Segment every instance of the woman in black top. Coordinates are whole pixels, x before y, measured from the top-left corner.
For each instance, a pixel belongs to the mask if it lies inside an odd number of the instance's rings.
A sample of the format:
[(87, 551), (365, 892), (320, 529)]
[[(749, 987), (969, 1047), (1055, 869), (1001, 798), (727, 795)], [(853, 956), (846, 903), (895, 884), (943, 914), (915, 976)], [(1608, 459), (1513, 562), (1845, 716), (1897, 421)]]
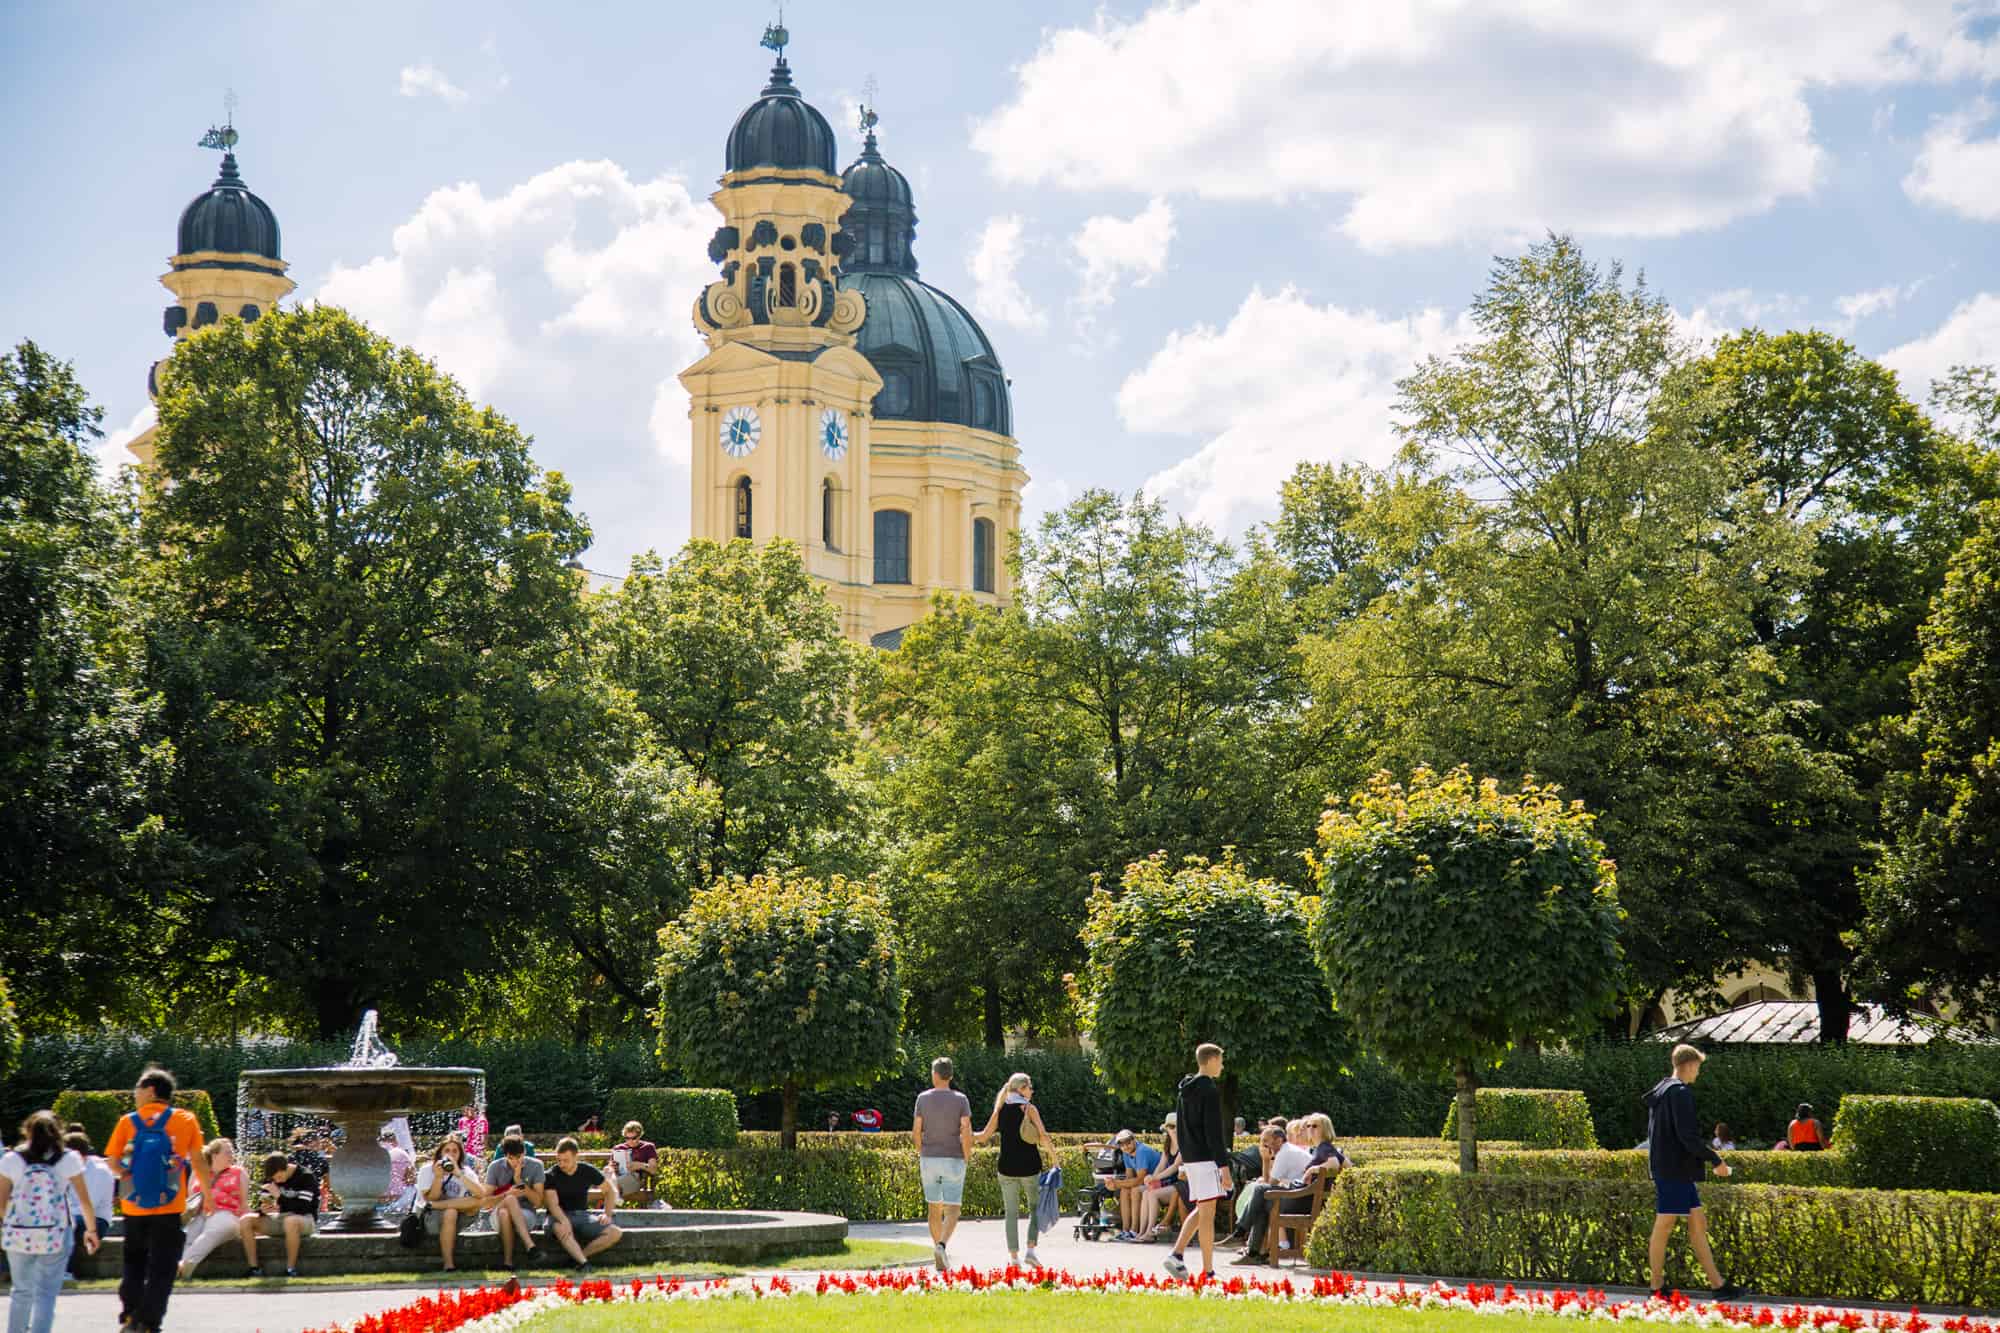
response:
[(1042, 1167), (1036, 1143), (1044, 1139), (1047, 1132), (1037, 1108), (1032, 1104), (1033, 1084), (1029, 1074), (1014, 1073), (996, 1096), (993, 1112), (986, 1127), (974, 1136), (982, 1144), (997, 1132), (1000, 1138), (998, 1174), (1005, 1215), (1005, 1229), (1010, 1262), (1020, 1262), (1018, 1219), (1024, 1206), (1028, 1216), (1027, 1264), (1040, 1266), (1034, 1247), (1038, 1238), (1038, 1220), (1035, 1215), (1037, 1183)]

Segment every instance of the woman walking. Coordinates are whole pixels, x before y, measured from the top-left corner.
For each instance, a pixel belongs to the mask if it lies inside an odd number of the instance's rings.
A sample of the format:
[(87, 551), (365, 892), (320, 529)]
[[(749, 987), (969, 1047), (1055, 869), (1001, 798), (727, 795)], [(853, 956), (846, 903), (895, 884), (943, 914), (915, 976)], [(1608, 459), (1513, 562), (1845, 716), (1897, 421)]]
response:
[(1038, 1109), (1032, 1104), (1033, 1082), (1026, 1072), (1016, 1072), (998, 1093), (988, 1125), (974, 1137), (980, 1143), (998, 1133), (1000, 1140), (998, 1176), (1005, 1217), (1005, 1233), (1010, 1262), (1020, 1263), (1019, 1220), (1024, 1208), (1028, 1215), (1028, 1236), (1025, 1260), (1030, 1267), (1040, 1266), (1035, 1250), (1039, 1230), (1035, 1207), (1042, 1164), (1037, 1144), (1045, 1142), (1047, 1131)]
[(0, 1158), (0, 1248), (4, 1248), (13, 1279), (7, 1333), (48, 1333), (54, 1326), (53, 1314), (73, 1243), (73, 1220), (79, 1216), (84, 1220), (84, 1244), (88, 1253), (95, 1254), (99, 1243), (95, 1211), (84, 1180), (84, 1162), (78, 1153), (65, 1148), (63, 1126), (50, 1111), (38, 1111), (21, 1124), (19, 1145)]

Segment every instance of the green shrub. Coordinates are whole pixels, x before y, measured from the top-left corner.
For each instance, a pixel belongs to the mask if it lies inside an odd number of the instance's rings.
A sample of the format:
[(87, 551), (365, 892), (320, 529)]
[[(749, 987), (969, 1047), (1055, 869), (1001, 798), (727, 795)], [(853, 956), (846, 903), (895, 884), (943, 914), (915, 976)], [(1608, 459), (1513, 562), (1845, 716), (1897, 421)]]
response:
[[(790, 1153), (774, 1145), (719, 1151), (662, 1151), (657, 1189), (675, 1208), (796, 1210), (835, 1214), (857, 1221), (911, 1221), (927, 1215), (918, 1170), (918, 1156), (906, 1137), (899, 1134), (900, 1148), (804, 1148)], [(972, 1218), (1001, 1216), (996, 1149), (976, 1149), (968, 1170), (963, 1195), (964, 1215)], [(1064, 1208), (1069, 1210), (1089, 1180), (1089, 1164), (1081, 1149), (1068, 1148), (1057, 1153), (1064, 1172)]]
[(1854, 1184), (1865, 1187), (2000, 1191), (2000, 1111), (1990, 1100), (1969, 1098), (1861, 1095), (1844, 1098), (1834, 1123), (1831, 1148), (1849, 1161)]
[[(95, 1147), (102, 1152), (118, 1119), (135, 1109), (133, 1093), (128, 1090), (65, 1090), (56, 1097), (51, 1108), (58, 1119), (65, 1124), (73, 1122), (82, 1124)], [(220, 1135), (214, 1110), (208, 1092), (198, 1089), (179, 1089), (173, 1099), (174, 1106), (192, 1111), (199, 1122), (204, 1141), (212, 1140)]]
[[(1503, 1151), (1481, 1151), (1481, 1172), (1497, 1175), (1580, 1179), (1649, 1181), (1648, 1153), (1643, 1150), (1549, 1150)], [(1735, 1152), (1724, 1154), (1732, 1169), (1730, 1184), (1769, 1184), (1808, 1187), (1847, 1187), (1853, 1184), (1846, 1160), (1838, 1152)]]
[[(1308, 1244), (1307, 1258), (1314, 1267), (1600, 1286), (1643, 1283), (1655, 1196), (1649, 1184), (1637, 1181), (1482, 1175), (1467, 1177), (1441, 1170), (1380, 1168), (1343, 1171)], [(1983, 1307), (2000, 1304), (2000, 1196), (1725, 1184), (1703, 1186), (1703, 1201), (1718, 1262), (1733, 1279), (1755, 1289), (1809, 1299), (1857, 1299)], [(1678, 1288), (1706, 1289), (1682, 1230), (1669, 1253), (1667, 1281)]]
[[(15, 1007), (10, 996), (5, 976), (0, 974), (0, 1085), (11, 1079), (19, 1063), (23, 1044), (22, 1033)], [(11, 1134), (11, 1122), (7, 1127)]]
[(728, 1148), (736, 1145), (738, 1134), (737, 1109), (734, 1093), (720, 1089), (655, 1088), (614, 1088), (608, 1101), (605, 1119), (608, 1134), (617, 1135), (626, 1121), (637, 1120), (643, 1124), (648, 1138), (662, 1148)]
[[(1586, 1098), (1581, 1091), (1490, 1087), (1477, 1089), (1477, 1121), (1482, 1138), (1513, 1140), (1535, 1148), (1589, 1149), (1598, 1147)], [(1449, 1105), (1441, 1137), (1455, 1142), (1458, 1137), (1458, 1106), (1455, 1099)]]

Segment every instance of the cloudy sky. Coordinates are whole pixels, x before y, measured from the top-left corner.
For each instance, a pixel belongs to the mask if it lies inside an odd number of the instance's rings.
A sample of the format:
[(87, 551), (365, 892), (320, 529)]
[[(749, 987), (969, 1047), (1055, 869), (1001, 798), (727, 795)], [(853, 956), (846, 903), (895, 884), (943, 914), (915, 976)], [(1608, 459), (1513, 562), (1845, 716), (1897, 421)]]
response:
[[(842, 131), (843, 166), (858, 149), (852, 110), (874, 78), (884, 151), (914, 182), (922, 275), (977, 311), (1010, 374), (1035, 511), (1094, 485), (1148, 490), (1232, 533), (1269, 514), (1279, 480), (1301, 458), (1383, 459), (1393, 441), (1393, 382), (1425, 353), (1450, 347), (1493, 259), (1557, 228), (1646, 274), (1700, 336), (1756, 325), (1835, 328), (1898, 369), (1914, 392), (1955, 361), (2000, 362), (2000, 0), (1634, 0), (1193, 0), (1084, 4), (793, 0), (786, 10), (798, 86)], [(235, 89), (243, 176), (279, 215), (299, 298), (336, 302), (421, 350), (535, 435), (538, 460), (569, 475), (597, 535), (590, 565), (616, 571), (639, 549), (671, 549), (686, 536), (688, 430), (675, 373), (698, 353), (688, 305), (713, 272), (704, 255), (726, 131), (765, 80), (761, 5), (663, 3), (155, 4), (13, 0), (0, 9), (0, 85), (14, 130), (0, 149), (9, 199), (0, 216), (0, 338), (31, 337), (78, 365), (118, 441), (145, 419), (144, 370), (165, 351), (159, 286), (180, 208), (214, 176), (215, 156), (193, 146)]]

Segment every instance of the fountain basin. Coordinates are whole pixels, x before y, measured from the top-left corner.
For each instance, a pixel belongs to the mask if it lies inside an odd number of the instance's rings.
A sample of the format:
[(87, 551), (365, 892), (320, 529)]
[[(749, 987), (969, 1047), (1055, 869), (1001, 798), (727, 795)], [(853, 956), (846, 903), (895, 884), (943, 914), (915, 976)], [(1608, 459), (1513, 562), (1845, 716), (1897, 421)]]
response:
[(367, 1230), (379, 1225), (375, 1210), (389, 1184), (389, 1159), (377, 1137), (383, 1122), (398, 1116), (452, 1110), (474, 1102), (484, 1071), (476, 1068), (389, 1065), (247, 1070), (241, 1076), (242, 1097), (252, 1107), (266, 1111), (324, 1116), (341, 1126), (342, 1141), (329, 1160), (329, 1183), (345, 1204), (337, 1226), (350, 1230)]

